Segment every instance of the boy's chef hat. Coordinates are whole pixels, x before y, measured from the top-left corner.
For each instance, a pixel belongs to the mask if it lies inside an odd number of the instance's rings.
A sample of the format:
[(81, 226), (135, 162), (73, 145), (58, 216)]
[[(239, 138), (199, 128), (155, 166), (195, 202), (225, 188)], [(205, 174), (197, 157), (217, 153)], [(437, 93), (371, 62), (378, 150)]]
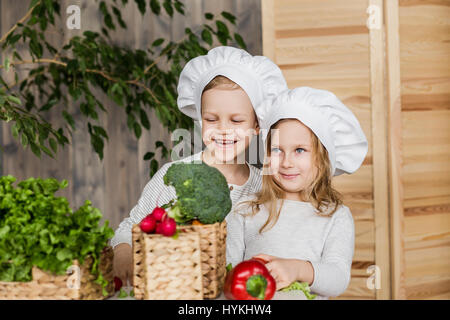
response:
[(267, 98), (273, 98), (281, 92), (287, 89), (287, 85), (283, 75), (279, 67), (268, 58), (263, 56), (253, 56), (244, 50), (227, 46), (220, 46), (212, 49), (205, 55), (194, 58), (187, 63), (181, 72), (177, 89), (178, 93), (177, 103), (180, 110), (185, 114), (196, 120), (201, 120), (201, 97), (204, 87), (215, 77), (219, 75), (225, 76), (237, 84), (246, 92), (250, 99), (257, 115), (259, 118), (259, 111), (258, 107), (263, 100)]
[(315, 134), (327, 150), (332, 169), (332, 174), (335, 176), (345, 173), (353, 173), (360, 167), (368, 151), (368, 143), (363, 131), (357, 119), (351, 111), (331, 92), (324, 90), (315, 89), (308, 87), (299, 87), (292, 90), (287, 90), (274, 99), (270, 100), (266, 100), (262, 103), (261, 108), (264, 115), (261, 120), (262, 136), (265, 145), (268, 132), (273, 124), (282, 119), (293, 118), (299, 120)]

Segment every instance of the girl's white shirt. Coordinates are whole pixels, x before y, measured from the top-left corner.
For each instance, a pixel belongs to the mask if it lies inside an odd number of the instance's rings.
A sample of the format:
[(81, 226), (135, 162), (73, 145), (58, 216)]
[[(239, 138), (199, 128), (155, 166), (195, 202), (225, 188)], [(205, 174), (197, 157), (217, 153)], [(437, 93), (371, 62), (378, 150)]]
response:
[[(279, 218), (275, 225), (269, 230), (259, 233), (260, 228), (265, 224), (269, 215), (268, 210), (264, 205), (260, 206), (261, 210), (254, 216), (244, 215), (252, 210), (245, 204), (236, 206), (226, 218), (227, 224), (227, 252), (226, 256), (227, 262), (235, 266), (238, 262), (249, 259), (258, 254), (262, 253), (282, 258), (310, 261), (314, 269), (314, 280), (311, 286), (311, 292), (318, 294), (318, 299), (338, 296), (345, 291), (350, 281), (352, 260), (354, 252), (354, 224), (351, 212), (348, 207), (341, 205), (331, 217), (318, 216), (314, 208), (310, 203), (290, 200), (284, 200), (284, 204), (281, 210)], [(304, 294), (298, 291), (298, 299), (304, 299)], [(286, 293), (277, 292), (275, 298), (281, 299), (277, 297)], [(245, 201), (254, 198), (250, 196), (241, 200)]]
[[(132, 247), (132, 228), (134, 224), (138, 224), (144, 217), (151, 213), (154, 208), (158, 205), (160, 206), (167, 203), (171, 200), (176, 198), (176, 194), (175, 190), (172, 186), (168, 186), (164, 184), (163, 178), (169, 167), (173, 164), (179, 162), (202, 162), (202, 151), (191, 156), (179, 160), (164, 164), (155, 174), (146, 185), (137, 203), (130, 212), (129, 216), (123, 220), (115, 231), (115, 236), (110, 240), (110, 245), (114, 247), (121, 243), (127, 243)], [(249, 179), (242, 185), (228, 184), (230, 188), (230, 195), (233, 206), (240, 201), (241, 198), (255, 193), (261, 190), (262, 180), (261, 170), (247, 163), (250, 170)]]

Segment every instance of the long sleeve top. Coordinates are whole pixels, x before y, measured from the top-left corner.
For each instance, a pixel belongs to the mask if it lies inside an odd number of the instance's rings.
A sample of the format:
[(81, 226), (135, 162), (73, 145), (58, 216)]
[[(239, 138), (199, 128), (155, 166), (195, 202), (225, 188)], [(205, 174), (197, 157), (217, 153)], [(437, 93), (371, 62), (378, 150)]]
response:
[[(163, 178), (169, 167), (173, 164), (179, 162), (201, 162), (202, 151), (191, 156), (175, 161), (166, 164), (161, 167), (149, 181), (144, 188), (137, 204), (132, 209), (128, 217), (123, 220), (115, 231), (115, 236), (110, 240), (110, 245), (114, 247), (121, 243), (127, 243), (132, 247), (132, 228), (134, 224), (138, 224), (144, 217), (151, 213), (156, 206), (160, 206), (167, 203), (171, 200), (176, 198), (175, 188), (164, 184)], [(248, 179), (245, 184), (241, 185), (229, 184), (230, 190), (230, 195), (233, 206), (238, 203), (241, 198), (258, 192), (261, 188), (262, 179), (261, 170), (247, 163), (250, 169), (250, 174)]]
[[(338, 296), (345, 291), (350, 281), (352, 260), (354, 252), (354, 222), (349, 208), (343, 205), (330, 217), (319, 216), (310, 203), (290, 200), (285, 200), (278, 221), (270, 230), (259, 233), (259, 229), (264, 225), (269, 215), (268, 211), (264, 205), (260, 206), (260, 211), (254, 216), (244, 215), (252, 210), (247, 205), (235, 206), (234, 210), (226, 216), (227, 226), (227, 264), (231, 263), (234, 267), (238, 262), (249, 259), (253, 256), (262, 253), (282, 258), (310, 261), (314, 270), (314, 280), (310, 287), (312, 293), (316, 293), (319, 299)], [(299, 299), (304, 299), (303, 293), (298, 291)], [(273, 298), (277, 299), (277, 295), (286, 294), (278, 291)]]

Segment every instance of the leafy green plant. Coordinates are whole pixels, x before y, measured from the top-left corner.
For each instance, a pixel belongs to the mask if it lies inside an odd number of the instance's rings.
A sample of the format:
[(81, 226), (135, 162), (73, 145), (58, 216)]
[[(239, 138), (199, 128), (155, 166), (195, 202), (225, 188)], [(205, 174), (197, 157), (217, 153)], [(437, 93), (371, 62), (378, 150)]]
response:
[[(101, 33), (87, 30), (80, 36), (74, 36), (65, 44), (55, 48), (47, 39), (46, 32), (49, 25), (62, 25), (59, 0), (32, 0), (27, 13), (5, 34), (0, 38), (4, 60), (0, 67), (6, 72), (14, 73), (14, 83), (8, 83), (0, 75), (0, 121), (12, 122), (13, 135), (25, 148), (30, 147), (34, 154), (40, 157), (42, 152), (54, 158), (59, 147), (70, 143), (68, 137), (76, 128), (74, 119), (67, 106), (71, 100), (81, 112), (94, 150), (102, 160), (104, 145), (108, 138), (108, 133), (99, 121), (99, 113), (111, 111), (120, 108), (127, 120), (127, 127), (139, 140), (143, 129), (150, 130), (151, 124), (147, 113), (153, 109), (159, 121), (171, 132), (177, 128), (193, 128), (193, 121), (178, 110), (176, 102), (178, 78), (184, 64), (196, 56), (206, 54), (213, 44), (214, 37), (223, 45), (228, 45), (231, 40), (243, 48), (247, 47), (241, 36), (230, 29), (236, 22), (236, 18), (228, 12), (222, 12), (219, 17), (209, 13), (205, 14), (206, 23), (195, 30), (186, 27), (184, 37), (176, 42), (161, 38), (157, 39), (145, 50), (122, 47), (114, 44), (109, 32), (120, 28), (127, 29), (127, 23), (122, 19), (121, 10), (128, 4), (128, 0), (97, 1), (102, 17)], [(155, 16), (164, 12), (172, 18), (175, 14), (184, 15), (184, 4), (178, 0), (134, 0), (143, 16), (149, 9)], [(163, 159), (170, 153), (164, 143), (157, 141), (153, 150), (145, 153), (144, 160), (149, 161), (151, 177), (157, 170), (160, 163), (154, 158), (156, 149), (161, 148)], [(65, 125), (56, 129), (41, 116), (53, 108), (60, 112)], [(32, 66), (26, 77), (20, 77), (17, 68), (21, 65)], [(116, 104), (103, 104), (97, 97), (96, 92), (101, 92)], [(17, 49), (18, 45), (26, 48), (31, 56), (31, 60), (24, 59)], [(160, 64), (167, 66), (163, 71)], [(33, 92), (39, 92), (38, 97)]]
[(313, 294), (309, 291), (311, 290), (309, 284), (306, 282), (302, 282), (296, 281), (292, 283), (289, 286), (282, 289), (280, 291), (284, 292), (295, 291), (302, 291), (305, 295), (308, 300), (312, 300), (316, 298), (317, 294)]
[(15, 177), (9, 175), (0, 177), (0, 281), (32, 281), (31, 268), (36, 266), (43, 270), (58, 274), (64, 274), (75, 258), (82, 264), (87, 257), (92, 257), (93, 261), (91, 272), (97, 277), (95, 281), (103, 287), (103, 294), (107, 294), (105, 289), (108, 283), (99, 270), (99, 263), (101, 253), (114, 233), (112, 229), (108, 227), (108, 220), (102, 226), (98, 225), (102, 215), (98, 209), (91, 206), (91, 202), (86, 200), (83, 206), (73, 212), (66, 198), (62, 197), (57, 197), (53, 194), (68, 185), (66, 180), (59, 182), (55, 179), (30, 178), (20, 182), (14, 187)]

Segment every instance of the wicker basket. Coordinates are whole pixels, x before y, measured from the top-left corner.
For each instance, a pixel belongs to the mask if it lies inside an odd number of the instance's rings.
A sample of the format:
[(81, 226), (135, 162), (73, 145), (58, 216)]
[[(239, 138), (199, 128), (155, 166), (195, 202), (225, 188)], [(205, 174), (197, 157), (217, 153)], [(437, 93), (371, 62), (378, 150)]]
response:
[(113, 270), (113, 251), (111, 247), (107, 247), (103, 252), (100, 259), (99, 267), (105, 279), (109, 282), (106, 288), (108, 295), (107, 297), (103, 296), (103, 291), (100, 285), (94, 282), (95, 276), (90, 273), (93, 258), (87, 257), (81, 267), (76, 259), (72, 265), (80, 267), (81, 276), (79, 288), (74, 286), (76, 277), (74, 273), (65, 275), (54, 275), (44, 271), (36, 267), (32, 267), (32, 281), (26, 282), (6, 282), (0, 281), (0, 300), (9, 299), (14, 300), (18, 299), (25, 300), (98, 300), (107, 298), (114, 294)]
[(181, 226), (178, 239), (155, 234), (146, 234), (141, 231), (138, 224), (133, 226), (133, 238), (134, 292), (136, 299), (154, 299), (161, 300), (165, 299), (178, 300), (214, 299), (222, 292), (226, 271), (226, 221), (208, 225)]

